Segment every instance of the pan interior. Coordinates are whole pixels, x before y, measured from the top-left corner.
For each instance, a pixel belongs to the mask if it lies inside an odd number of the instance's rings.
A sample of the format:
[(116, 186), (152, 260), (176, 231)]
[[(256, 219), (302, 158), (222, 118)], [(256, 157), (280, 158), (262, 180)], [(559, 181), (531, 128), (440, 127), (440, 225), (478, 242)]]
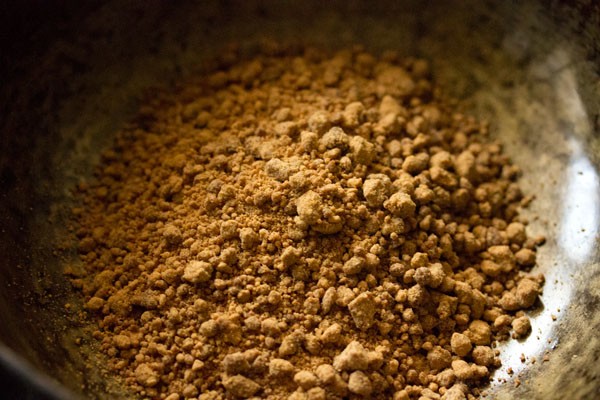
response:
[[(595, 16), (558, 4), (547, 10), (534, 2), (493, 4), (476, 1), (416, 2), (335, 2), (325, 10), (316, 2), (270, 1), (181, 3), (154, 1), (147, 3), (113, 1), (82, 12), (82, 18), (65, 24), (62, 31), (43, 26), (36, 35), (48, 46), (20, 59), (13, 79), (1, 91), (0, 103), (7, 112), (0, 119), (3, 151), (0, 155), (0, 180), (2, 185), (1, 278), (6, 288), (0, 294), (0, 310), (6, 321), (0, 329), (1, 340), (35, 366), (77, 393), (100, 398), (126, 397), (116, 382), (104, 382), (98, 373), (102, 358), (96, 354), (88, 328), (74, 325), (73, 308), (65, 308), (65, 303), (78, 304), (62, 271), (65, 261), (53, 251), (58, 247), (69, 247), (61, 239), (65, 234), (65, 220), (71, 199), (70, 189), (83, 177), (89, 177), (101, 149), (110, 144), (111, 136), (134, 113), (142, 93), (150, 87), (167, 87), (193, 73), (196, 66), (234, 41), (248, 55), (266, 41), (312, 45), (332, 49), (361, 44), (374, 53), (391, 49), (431, 60), (437, 82), (453, 96), (465, 100), (473, 114), (490, 121), (493, 135), (501, 141), (514, 162), (523, 169), (522, 188), (537, 197), (525, 214), (530, 218), (530, 235), (544, 234), (548, 241), (539, 251), (538, 271), (546, 275), (542, 304), (532, 315), (532, 334), (524, 341), (512, 341), (501, 347), (504, 367), (497, 371), (487, 393), (494, 398), (559, 398), (561, 393), (577, 398), (592, 396), (598, 385), (598, 368), (594, 367), (600, 355), (600, 316), (593, 311), (600, 300), (600, 272), (598, 266), (597, 238), (600, 215), (599, 148), (598, 144), (600, 91), (598, 72), (600, 53), (593, 43), (600, 43)], [(521, 353), (538, 363), (520, 362)], [(548, 362), (541, 362), (546, 351), (550, 351)], [(506, 366), (511, 366), (515, 374), (507, 375)], [(515, 378), (527, 383), (515, 387)], [(73, 341), (83, 336), (81, 347)]]

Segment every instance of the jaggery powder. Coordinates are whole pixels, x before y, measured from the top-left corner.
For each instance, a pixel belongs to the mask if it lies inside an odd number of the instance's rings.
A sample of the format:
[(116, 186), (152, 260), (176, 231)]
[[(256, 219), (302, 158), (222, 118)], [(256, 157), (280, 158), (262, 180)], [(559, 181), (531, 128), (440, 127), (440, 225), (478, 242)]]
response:
[(474, 398), (499, 363), (495, 342), (529, 334), (530, 324), (523, 311), (535, 304), (544, 278), (526, 273), (536, 262), (536, 240), (529, 238), (517, 211), (528, 202), (515, 182), (520, 170), (503, 154), (501, 145), (488, 137), (488, 126), (460, 112), (456, 103), (443, 97), (430, 79), (428, 62), (387, 53), (378, 58), (358, 48), (331, 54), (310, 48), (299, 51), (263, 53), (248, 61), (231, 57), (168, 93), (151, 93), (134, 121), (120, 130), (112, 147), (105, 152), (92, 182), (78, 187), (79, 206), (73, 210), (80, 257), (86, 273), (71, 280), (85, 297), (85, 310), (98, 327), (93, 335), (109, 362), (108, 368), (142, 399), (340, 399), (344, 398), (449, 399)]

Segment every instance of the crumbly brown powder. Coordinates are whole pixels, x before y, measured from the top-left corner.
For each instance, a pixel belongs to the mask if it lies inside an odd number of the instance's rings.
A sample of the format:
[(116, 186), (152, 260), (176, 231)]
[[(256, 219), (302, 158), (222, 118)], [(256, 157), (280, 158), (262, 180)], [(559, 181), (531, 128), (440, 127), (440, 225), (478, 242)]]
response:
[(528, 238), (518, 213), (523, 195), (515, 181), (520, 171), (488, 136), (487, 125), (459, 112), (454, 102), (445, 100), (432, 82), (426, 61), (400, 58), (389, 52), (378, 58), (357, 48), (330, 55), (310, 48), (297, 54), (279, 53), (230, 62), (187, 82), (172, 93), (156, 93), (143, 105), (137, 118), (117, 135), (114, 146), (104, 153), (93, 183), (80, 185), (81, 206), (74, 210), (80, 254), (87, 274), (72, 281), (85, 297), (85, 307), (98, 325), (94, 336), (110, 359), (110, 369), (141, 397), (167, 399), (271, 398), (276, 399), (395, 398), (470, 399), (498, 364), (495, 341), (526, 335), (531, 327), (523, 310), (534, 305), (544, 279), (521, 272), (535, 265), (535, 241)]

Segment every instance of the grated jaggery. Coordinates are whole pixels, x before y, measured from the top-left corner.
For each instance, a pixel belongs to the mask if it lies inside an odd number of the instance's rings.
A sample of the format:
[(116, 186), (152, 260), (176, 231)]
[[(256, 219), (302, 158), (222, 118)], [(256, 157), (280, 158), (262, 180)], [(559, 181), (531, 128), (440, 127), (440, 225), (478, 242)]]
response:
[(113, 146), (104, 153), (93, 180), (78, 187), (79, 206), (72, 211), (85, 275), (72, 281), (85, 298), (85, 309), (97, 329), (94, 335), (108, 359), (111, 373), (122, 378), (127, 388), (141, 398), (202, 400), (247, 398), (292, 399), (390, 398), (472, 399), (499, 363), (496, 342), (526, 335), (531, 328), (524, 310), (534, 306), (544, 279), (528, 272), (535, 264), (537, 241), (528, 237), (518, 210), (526, 202), (516, 180), (521, 172), (503, 152), (501, 144), (489, 137), (487, 124), (467, 115), (432, 82), (428, 62), (387, 53), (378, 57), (358, 48), (331, 53), (309, 49), (260, 54), (251, 59), (232, 58), (179, 85), (175, 90), (156, 92), (146, 98), (136, 118), (118, 133)]

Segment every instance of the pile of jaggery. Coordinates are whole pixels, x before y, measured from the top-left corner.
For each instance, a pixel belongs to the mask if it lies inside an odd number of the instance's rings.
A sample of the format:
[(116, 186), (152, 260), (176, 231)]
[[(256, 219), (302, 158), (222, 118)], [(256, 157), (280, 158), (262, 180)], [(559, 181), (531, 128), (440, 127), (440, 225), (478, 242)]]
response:
[(144, 399), (340, 399), (344, 398), (449, 399), (474, 398), (499, 363), (495, 343), (527, 334), (531, 326), (523, 311), (535, 305), (543, 281), (527, 272), (536, 262), (536, 246), (542, 239), (529, 239), (518, 209), (527, 203), (516, 181), (520, 172), (488, 134), (488, 126), (461, 112), (456, 102), (446, 99), (432, 81), (427, 61), (400, 57), (391, 51), (377, 57), (358, 48), (331, 53), (308, 48), (298, 51), (261, 54), (251, 59), (228, 57), (169, 91), (153, 91), (146, 97), (137, 117), (117, 134), (113, 146), (104, 152), (93, 179), (77, 188), (78, 205), (73, 211), (80, 259), (86, 273), (71, 279), (83, 295), (88, 317), (97, 328), (93, 335), (108, 360), (111, 373), (122, 378), (127, 389)]

